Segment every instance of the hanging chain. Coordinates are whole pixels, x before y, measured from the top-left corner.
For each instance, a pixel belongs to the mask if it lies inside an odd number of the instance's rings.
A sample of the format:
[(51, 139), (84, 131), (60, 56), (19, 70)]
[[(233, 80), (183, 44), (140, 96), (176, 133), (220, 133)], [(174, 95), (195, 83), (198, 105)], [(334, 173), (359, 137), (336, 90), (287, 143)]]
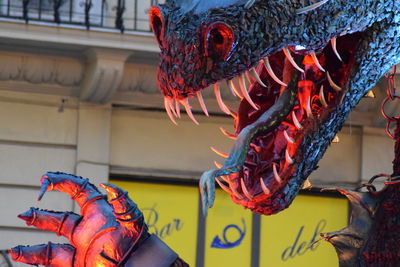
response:
[(400, 182), (400, 176), (395, 176), (387, 174), (379, 174), (374, 176), (366, 183), (364, 183), (355, 189), (356, 191), (360, 191), (362, 188), (366, 188), (370, 193), (378, 193), (377, 190), (376, 186), (374, 184), (375, 180), (382, 178), (384, 179), (384, 183), (385, 185), (392, 184)]
[(387, 95), (385, 99), (383, 101), (381, 105), (381, 112), (384, 117), (387, 121), (386, 126), (386, 132), (389, 136), (390, 138), (395, 139), (395, 138), (394, 134), (393, 134), (390, 129), (393, 122), (394, 123), (400, 120), (400, 116), (391, 116), (387, 114), (385, 108), (389, 102), (398, 101), (400, 101), (400, 96), (397, 96), (396, 93), (395, 82), (396, 66), (394, 66), (390, 74), (385, 75), (388, 81), (388, 83), (386, 91)]
[[(397, 96), (396, 93), (395, 82), (396, 66), (394, 66), (391, 72), (384, 76), (387, 78), (388, 82), (386, 90), (387, 96), (383, 101), (381, 105), (381, 112), (385, 119), (387, 120), (386, 125), (386, 132), (390, 138), (395, 139), (393, 140), (400, 141), (398, 134), (391, 133), (391, 127), (393, 123), (396, 123), (396, 127), (399, 127), (400, 123), (400, 116), (391, 116), (387, 114), (385, 108), (389, 102), (398, 101), (400, 102), (400, 96)], [(395, 174), (390, 175), (388, 174), (379, 174), (374, 176), (366, 183), (364, 183), (355, 190), (359, 191), (364, 188), (369, 192), (373, 194), (379, 193), (374, 183), (378, 179), (384, 179), (384, 184), (387, 185), (396, 183), (400, 183), (400, 176)], [(396, 132), (400, 130), (396, 129)]]

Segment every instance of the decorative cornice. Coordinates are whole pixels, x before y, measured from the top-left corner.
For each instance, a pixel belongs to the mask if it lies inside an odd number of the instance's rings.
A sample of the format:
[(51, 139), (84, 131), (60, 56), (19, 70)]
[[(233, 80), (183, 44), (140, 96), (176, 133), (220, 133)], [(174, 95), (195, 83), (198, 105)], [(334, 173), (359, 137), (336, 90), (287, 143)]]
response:
[(153, 65), (137, 64), (133, 63), (129, 63), (125, 65), (124, 74), (122, 79), (121, 84), (118, 89), (119, 92), (138, 92), (146, 94), (158, 94), (159, 92), (157, 84), (157, 67)]
[(83, 66), (80, 61), (72, 58), (62, 57), (57, 57), (42, 55), (31, 54), (11, 52), (1, 52), (0, 55), (0, 80), (5, 81), (13, 80), (16, 81), (25, 81), (34, 84), (55, 84), (63, 86), (77, 86), (81, 83), (83, 70)]
[(124, 51), (118, 51), (107, 49), (94, 48), (87, 51), (87, 62), (84, 79), (81, 85), (81, 91), (80, 96), (81, 100), (91, 102), (101, 103), (103, 104), (109, 102), (120, 85), (124, 69), (126, 59), (132, 54), (132, 52)]

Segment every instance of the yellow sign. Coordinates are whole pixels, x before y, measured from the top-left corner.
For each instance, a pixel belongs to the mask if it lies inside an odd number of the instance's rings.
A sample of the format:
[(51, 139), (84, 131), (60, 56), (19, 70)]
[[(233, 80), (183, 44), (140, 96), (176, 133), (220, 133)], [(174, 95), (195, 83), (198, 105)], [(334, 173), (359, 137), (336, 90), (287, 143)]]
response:
[(251, 260), (252, 213), (241, 206), (234, 204), (227, 193), (220, 190), (216, 190), (216, 199), (213, 207), (209, 209), (206, 221), (205, 258), (205, 267), (238, 266), (243, 267), (250, 266)]
[(290, 208), (276, 215), (262, 217), (261, 228), (260, 267), (290, 267), (313, 266), (338, 267), (338, 261), (336, 253), (332, 245), (325, 241), (315, 242), (320, 239), (320, 233), (335, 231), (339, 230), (347, 226), (348, 218), (348, 207), (347, 200), (339, 198), (308, 196), (300, 195), (294, 201)]
[(146, 222), (149, 228), (149, 232), (155, 234), (171, 247), (183, 259), (191, 266), (195, 266), (196, 256), (198, 217), (198, 189), (195, 187), (170, 185), (146, 183), (132, 182), (110, 181), (114, 184), (129, 192), (130, 197), (136, 202), (144, 214)]

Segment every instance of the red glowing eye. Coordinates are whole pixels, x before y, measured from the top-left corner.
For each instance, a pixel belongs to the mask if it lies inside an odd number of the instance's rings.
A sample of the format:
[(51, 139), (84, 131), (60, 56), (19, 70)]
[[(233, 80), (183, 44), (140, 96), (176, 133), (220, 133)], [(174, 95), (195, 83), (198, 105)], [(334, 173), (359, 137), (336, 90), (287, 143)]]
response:
[(162, 41), (163, 31), (163, 20), (161, 12), (159, 8), (157, 7), (151, 7), (149, 13), (151, 27), (154, 34), (159, 45), (161, 46), (162, 44), (161, 39)]
[(222, 22), (218, 22), (213, 24), (209, 26), (206, 32), (205, 39), (205, 47), (206, 55), (214, 59), (226, 61), (230, 55), (233, 47), (234, 40), (233, 31), (229, 26)]

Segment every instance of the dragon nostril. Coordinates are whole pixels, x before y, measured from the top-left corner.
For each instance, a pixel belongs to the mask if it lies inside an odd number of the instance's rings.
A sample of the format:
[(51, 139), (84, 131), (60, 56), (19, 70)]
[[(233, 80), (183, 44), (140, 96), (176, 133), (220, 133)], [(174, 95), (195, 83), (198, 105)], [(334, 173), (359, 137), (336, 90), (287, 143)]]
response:
[(214, 30), (211, 34), (212, 34), (212, 37), (215, 44), (222, 45), (224, 41), (224, 38), (222, 34), (218, 30)]
[(163, 30), (164, 28), (163, 18), (160, 9), (157, 7), (151, 7), (150, 12), (149, 10), (150, 22), (152, 30), (155, 35), (157, 41), (160, 47), (162, 47)]

